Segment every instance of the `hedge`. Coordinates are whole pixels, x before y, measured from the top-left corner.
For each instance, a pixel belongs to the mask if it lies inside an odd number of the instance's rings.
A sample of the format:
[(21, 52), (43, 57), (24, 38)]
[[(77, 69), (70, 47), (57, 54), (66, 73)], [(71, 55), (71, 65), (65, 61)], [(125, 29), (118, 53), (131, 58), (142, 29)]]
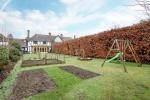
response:
[[(115, 39), (129, 39), (133, 45), (133, 46), (141, 61), (141, 62), (146, 63), (150, 63), (150, 22), (147, 21), (142, 23), (136, 24), (135, 25), (111, 30), (98, 33), (98, 34), (86, 36), (84, 37), (78, 38), (60, 43), (57, 43), (53, 44), (53, 52), (66, 54), (71, 55), (75, 55), (76, 50), (79, 49), (84, 49), (85, 51), (85, 55), (86, 57), (105, 58), (112, 44)], [(128, 51), (127, 50), (126, 59), (128, 61), (134, 61), (134, 60), (130, 52)], [(79, 53), (81, 53), (80, 51)]]

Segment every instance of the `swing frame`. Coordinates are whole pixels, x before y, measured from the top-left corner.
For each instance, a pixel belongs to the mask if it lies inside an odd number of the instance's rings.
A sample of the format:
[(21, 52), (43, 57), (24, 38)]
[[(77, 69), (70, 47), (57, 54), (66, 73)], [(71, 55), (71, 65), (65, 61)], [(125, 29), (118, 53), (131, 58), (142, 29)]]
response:
[(113, 51), (122, 53), (124, 54), (120, 55), (120, 60), (123, 66), (125, 72), (128, 72), (124, 62), (125, 62), (126, 49), (127, 50), (128, 48), (131, 53), (136, 63), (138, 63), (138, 66), (141, 67), (142, 65), (142, 64), (139, 57), (138, 56), (135, 51), (133, 47), (133, 46), (129, 40), (123, 40), (115, 39), (110, 49), (107, 54), (107, 55), (104, 61), (101, 66), (103, 67), (105, 63), (107, 60), (107, 59), (111, 53)]

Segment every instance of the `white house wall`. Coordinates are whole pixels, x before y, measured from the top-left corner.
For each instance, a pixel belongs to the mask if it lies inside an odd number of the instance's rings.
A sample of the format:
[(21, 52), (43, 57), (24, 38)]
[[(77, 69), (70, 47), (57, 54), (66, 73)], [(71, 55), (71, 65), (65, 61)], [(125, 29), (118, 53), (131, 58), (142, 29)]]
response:
[(59, 38), (61, 37), (56, 37), (54, 41), (57, 42), (61, 42), (63, 41)]
[(0, 42), (0, 45), (8, 45), (8, 42)]
[(42, 42), (40, 41), (37, 42), (37, 44), (34, 44), (34, 41), (29, 41), (28, 44), (28, 52), (31, 53), (32, 53), (32, 46), (45, 45), (51, 47), (51, 43), (50, 42), (46, 42), (46, 44), (43, 44), (43, 40)]

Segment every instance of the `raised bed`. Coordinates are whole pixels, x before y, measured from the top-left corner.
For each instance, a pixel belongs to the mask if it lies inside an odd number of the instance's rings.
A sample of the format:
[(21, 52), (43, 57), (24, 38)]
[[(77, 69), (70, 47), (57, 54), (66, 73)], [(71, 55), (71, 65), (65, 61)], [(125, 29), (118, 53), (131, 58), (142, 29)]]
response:
[(17, 75), (19, 76), (16, 78), (16, 82), (13, 87), (12, 92), (8, 98), (8, 100), (22, 100), (23, 98), (31, 96), (45, 91), (49, 91), (55, 88), (56, 87), (54, 82), (53, 81), (47, 74), (43, 69), (39, 69), (35, 70), (25, 71)]
[(66, 62), (56, 59), (47, 59), (45, 60), (24, 60), (22, 63), (22, 67), (30, 67), (34, 66), (47, 65), (58, 64), (62, 64)]
[(76, 76), (82, 79), (87, 79), (95, 77), (101, 75), (90, 71), (85, 70), (74, 66), (61, 66), (63, 67), (59, 67), (59, 68), (68, 72), (75, 75)]

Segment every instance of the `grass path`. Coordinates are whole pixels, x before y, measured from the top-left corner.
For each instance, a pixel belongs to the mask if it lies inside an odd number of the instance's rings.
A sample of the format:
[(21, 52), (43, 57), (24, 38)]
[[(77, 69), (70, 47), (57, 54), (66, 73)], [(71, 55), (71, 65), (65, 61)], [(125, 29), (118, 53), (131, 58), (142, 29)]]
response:
[(30, 97), (27, 99), (38, 100), (57, 100), (61, 99), (66, 100), (65, 97), (65, 93), (69, 92), (75, 85), (81, 82), (81, 79), (78, 78), (74, 76), (73, 75), (63, 71), (63, 70), (60, 69), (56, 67), (52, 68), (45, 68), (45, 70), (48, 74), (51, 78), (52, 77), (56, 84), (56, 89), (50, 92), (44, 93), (41, 94), (36, 96)]

